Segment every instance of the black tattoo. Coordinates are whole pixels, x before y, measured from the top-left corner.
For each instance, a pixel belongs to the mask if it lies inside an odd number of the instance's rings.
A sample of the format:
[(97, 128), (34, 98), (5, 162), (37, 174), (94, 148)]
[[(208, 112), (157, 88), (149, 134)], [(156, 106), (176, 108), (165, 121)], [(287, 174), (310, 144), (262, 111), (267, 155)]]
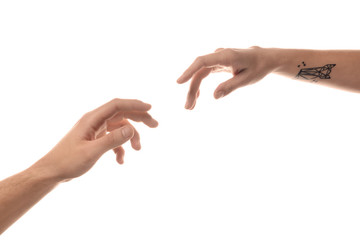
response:
[[(302, 65), (305, 66), (306, 66), (306, 64), (303, 60)], [(300, 63), (297, 67), (299, 68), (301, 66)]]
[[(302, 68), (296, 76), (296, 78), (300, 78), (300, 77), (307, 80), (311, 80), (317, 83), (318, 79), (329, 79), (331, 78), (330, 75), (332, 68), (336, 66), (336, 64), (328, 64), (321, 67), (306, 68)], [(301, 65), (306, 66), (306, 65), (303, 61)], [(300, 67), (300, 65), (297, 66)]]

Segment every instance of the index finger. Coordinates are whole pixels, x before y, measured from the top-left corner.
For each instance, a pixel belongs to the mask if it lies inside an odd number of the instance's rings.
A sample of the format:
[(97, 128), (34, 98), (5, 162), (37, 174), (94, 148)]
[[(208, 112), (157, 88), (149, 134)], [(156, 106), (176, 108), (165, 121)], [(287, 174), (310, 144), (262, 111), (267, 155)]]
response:
[(116, 114), (123, 111), (134, 111), (145, 112), (151, 109), (151, 105), (138, 100), (132, 99), (113, 99), (113, 100), (88, 113), (88, 116), (90, 124), (95, 128), (102, 125), (106, 120), (112, 117)]
[(202, 56), (196, 58), (195, 60), (182, 75), (177, 81), (179, 84), (184, 83), (191, 79), (194, 74), (202, 68), (210, 68), (219, 65), (225, 65), (225, 62), (223, 57), (223, 53), (220, 51), (221, 52), (217, 52)]

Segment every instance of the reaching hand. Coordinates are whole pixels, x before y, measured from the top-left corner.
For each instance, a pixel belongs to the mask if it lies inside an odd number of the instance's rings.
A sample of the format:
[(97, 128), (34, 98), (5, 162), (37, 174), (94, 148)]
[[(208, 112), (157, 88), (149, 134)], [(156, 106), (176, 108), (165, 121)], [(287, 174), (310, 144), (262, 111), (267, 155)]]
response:
[(260, 80), (272, 71), (274, 70), (274, 63), (270, 60), (271, 56), (262, 48), (258, 47), (253, 47), (248, 49), (217, 49), (214, 53), (198, 57), (183, 74), (177, 81), (177, 82), (181, 84), (186, 82), (192, 78), (185, 107), (187, 109), (191, 109), (195, 108), (196, 100), (200, 95), (199, 88), (202, 80), (212, 72), (216, 72), (225, 71), (233, 74), (232, 78), (220, 84), (216, 89), (213, 96), (218, 99), (227, 95), (236, 89), (256, 82)]
[(140, 150), (141, 147), (139, 134), (133, 126), (129, 123), (128, 119), (138, 122), (142, 122), (152, 128), (158, 125), (157, 121), (152, 118), (147, 111), (149, 111), (152, 105), (136, 100), (115, 99), (92, 111), (85, 114), (76, 124), (72, 129), (50, 152), (33, 166), (61, 181), (69, 180), (76, 177), (80, 176), (88, 171), (104, 153), (109, 150), (113, 149), (116, 155), (116, 159), (121, 165), (123, 162), (124, 154), (124, 150), (121, 145), (130, 139), (132, 147), (136, 150)]

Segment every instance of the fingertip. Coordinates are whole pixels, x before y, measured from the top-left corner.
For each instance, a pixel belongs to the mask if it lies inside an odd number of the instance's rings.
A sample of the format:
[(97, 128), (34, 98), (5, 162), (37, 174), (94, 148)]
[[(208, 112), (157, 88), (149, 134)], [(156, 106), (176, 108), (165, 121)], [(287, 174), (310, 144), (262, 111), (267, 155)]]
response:
[(179, 84), (182, 84), (184, 81), (184, 76), (186, 75), (182, 74), (177, 80), (178, 85)]
[(193, 110), (196, 104), (196, 100), (195, 98), (192, 102), (192, 103), (188, 109), (191, 110)]
[(133, 149), (137, 151), (141, 150), (141, 146), (140, 142), (132, 142), (131, 145)]
[(197, 95), (196, 97), (197, 93), (193, 93), (193, 91), (189, 90), (186, 101), (185, 108), (187, 109), (191, 109), (194, 105), (196, 101)]
[(159, 123), (159, 122), (154, 119), (153, 118), (153, 122), (151, 126), (149, 127), (154, 128), (158, 127)]
[(184, 109), (188, 110), (193, 110), (195, 106), (194, 104), (193, 106), (191, 106), (187, 108)]
[(177, 83), (180, 84), (182, 84), (188, 81), (190, 77), (188, 77), (188, 74), (184, 73), (182, 76), (177, 79)]
[(121, 129), (122, 136), (126, 139), (131, 139), (134, 135), (134, 130), (132, 126), (128, 124), (129, 125), (126, 125), (123, 127)]
[(152, 105), (147, 103), (145, 103), (145, 107), (146, 111), (149, 111), (152, 107)]
[(116, 156), (116, 160), (118, 163), (118, 164), (122, 165), (124, 162), (124, 154), (117, 154)]
[(215, 99), (219, 99), (225, 96), (225, 92), (222, 90), (218, 90), (214, 92), (214, 95)]

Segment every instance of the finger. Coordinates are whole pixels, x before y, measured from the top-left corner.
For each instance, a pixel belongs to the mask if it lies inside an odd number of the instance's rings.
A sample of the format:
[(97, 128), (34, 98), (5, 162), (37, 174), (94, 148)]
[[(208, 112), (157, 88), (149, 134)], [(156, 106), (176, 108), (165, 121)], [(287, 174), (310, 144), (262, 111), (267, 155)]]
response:
[(196, 102), (197, 95), (199, 91), (200, 85), (203, 79), (208, 76), (211, 72), (212, 71), (211, 68), (203, 68), (197, 72), (193, 77), (191, 82), (187, 97), (187, 100), (185, 106), (186, 109), (190, 109), (194, 107)]
[(125, 151), (122, 146), (120, 146), (118, 147), (114, 149), (113, 149), (116, 155), (116, 160), (119, 164), (123, 164), (124, 163), (124, 159)]
[(130, 141), (131, 143), (132, 148), (135, 150), (139, 150), (141, 149), (140, 136), (140, 135), (136, 129), (131, 125), (129, 121), (125, 119), (124, 121), (123, 119), (123, 124), (130, 125), (133, 127), (134, 133), (134, 134)]
[(97, 153), (102, 154), (106, 152), (111, 149), (113, 149), (120, 146), (129, 140), (132, 139), (135, 133), (134, 129), (131, 125), (127, 124), (127, 125), (110, 132), (104, 136), (93, 141), (91, 141), (92, 147)]
[(140, 136), (140, 135), (136, 129), (134, 127), (134, 134), (130, 141), (131, 143), (132, 148), (135, 150), (139, 150), (141, 149)]
[(251, 82), (251, 78), (249, 78), (247, 72), (243, 71), (245, 72), (239, 74), (228, 80), (222, 83), (218, 86), (214, 92), (214, 97), (217, 99), (221, 98), (229, 94), (236, 89), (247, 85)]
[(145, 112), (120, 112), (113, 117), (107, 121), (107, 127), (108, 131), (110, 131), (118, 127), (118, 123), (124, 120), (124, 119), (128, 119), (132, 120), (136, 122), (142, 122), (146, 125), (152, 128), (154, 128), (158, 126), (158, 122), (154, 119), (152, 117), (149, 113)]
[(195, 107), (197, 99), (198, 98), (200, 94), (200, 90), (199, 89), (196, 95), (196, 99), (195, 102), (191, 108), (189, 109), (192, 110), (195, 108)]
[(217, 65), (228, 65), (225, 57), (224, 56), (224, 51), (219, 51), (221, 52), (217, 52), (202, 56), (198, 57), (182, 75), (177, 81), (177, 82), (181, 84), (186, 82), (198, 71), (202, 68), (208, 68), (213, 67)]
[(87, 117), (91, 126), (95, 128), (96, 129), (103, 124), (106, 120), (110, 118), (116, 114), (121, 111), (146, 111), (150, 110), (151, 106), (150, 104), (145, 103), (138, 100), (128, 99), (114, 99), (109, 102), (94, 110), (88, 113), (86, 117)]
[(125, 112), (124, 115), (125, 118), (132, 120), (136, 122), (142, 122), (146, 125), (151, 128), (154, 128), (158, 126), (158, 122), (154, 119), (153, 118), (149, 113), (145, 112)]
[(138, 132), (131, 124), (127, 119), (125, 119), (119, 122), (113, 123), (110, 127), (112, 128), (108, 128), (108, 130), (109, 132), (114, 131), (114, 130), (122, 127), (126, 125), (132, 126), (134, 133), (130, 141), (131, 143), (132, 148), (135, 150), (140, 150), (141, 148), (140, 138), (140, 134)]

